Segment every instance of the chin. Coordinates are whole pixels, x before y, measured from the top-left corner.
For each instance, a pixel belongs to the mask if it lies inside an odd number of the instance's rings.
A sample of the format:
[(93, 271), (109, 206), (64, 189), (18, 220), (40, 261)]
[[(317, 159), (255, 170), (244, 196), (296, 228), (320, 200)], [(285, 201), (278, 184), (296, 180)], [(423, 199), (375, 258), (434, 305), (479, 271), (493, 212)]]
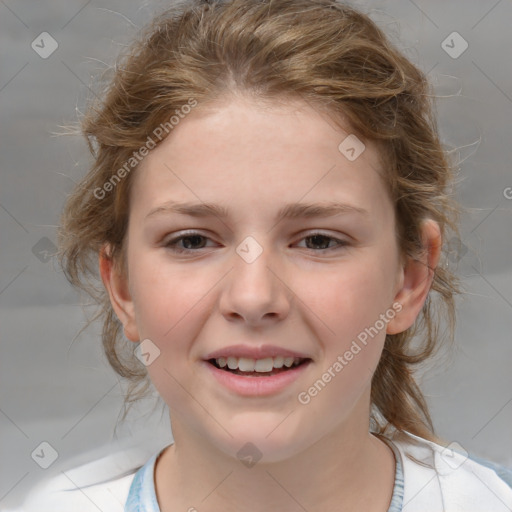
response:
[(248, 467), (257, 464), (268, 464), (282, 462), (294, 456), (310, 445), (304, 437), (304, 430), (296, 430), (292, 422), (288, 425), (288, 419), (276, 421), (275, 417), (259, 417), (255, 414), (246, 416), (245, 421), (238, 421), (225, 426), (232, 437), (226, 434), (222, 440), (214, 441), (220, 449), (230, 457), (237, 459)]

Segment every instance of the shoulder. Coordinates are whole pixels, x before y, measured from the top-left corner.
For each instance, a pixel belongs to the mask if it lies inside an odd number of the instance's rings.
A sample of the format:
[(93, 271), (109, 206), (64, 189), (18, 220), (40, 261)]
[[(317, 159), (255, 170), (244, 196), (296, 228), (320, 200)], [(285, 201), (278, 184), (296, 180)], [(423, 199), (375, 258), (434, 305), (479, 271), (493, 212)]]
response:
[(12, 510), (9, 512), (68, 512), (72, 510), (79, 512), (97, 512), (101, 510), (112, 512), (124, 512), (124, 507), (131, 486), (136, 473), (146, 462), (150, 454), (146, 450), (134, 448), (117, 452), (82, 465), (62, 470), (57, 474), (50, 478), (43, 480), (32, 489), (19, 509)]
[(432, 511), (435, 510), (464, 510), (465, 512), (489, 510), (505, 512), (512, 509), (512, 470), (486, 460), (469, 455), (459, 444), (453, 443), (445, 447), (407, 432), (396, 432), (390, 439), (398, 449), (401, 455), (404, 472), (404, 491), (403, 510)]

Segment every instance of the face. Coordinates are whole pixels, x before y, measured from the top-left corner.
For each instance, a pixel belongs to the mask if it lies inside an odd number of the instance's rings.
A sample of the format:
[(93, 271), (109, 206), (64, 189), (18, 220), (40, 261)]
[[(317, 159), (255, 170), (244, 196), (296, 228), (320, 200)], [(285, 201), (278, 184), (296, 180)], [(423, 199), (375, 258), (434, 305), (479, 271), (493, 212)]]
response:
[[(368, 418), (370, 381), (381, 354), (386, 332), (391, 332), (400, 315), (393, 305), (404, 282), (395, 233), (394, 209), (379, 175), (381, 171), (377, 149), (370, 142), (355, 160), (338, 148), (351, 131), (344, 131), (305, 103), (262, 105), (241, 97), (200, 110), (199, 106), (176, 126), (171, 135), (146, 157), (134, 175), (127, 243), (128, 273), (124, 287), (116, 284), (114, 306), (131, 341), (148, 340), (160, 353), (148, 367), (149, 376), (170, 410), (171, 418), (232, 456), (249, 440), (270, 460), (288, 457), (348, 424), (355, 415)], [(237, 376), (206, 361), (211, 355), (254, 356), (275, 363), (278, 355), (300, 357), (301, 364), (268, 377), (266, 373)], [(180, 203), (217, 206), (226, 212), (195, 214), (174, 211), (170, 206)], [(279, 216), (285, 206), (297, 203), (303, 205), (343, 205), (337, 210), (326, 212), (288, 208), (288, 212), (300, 214)]]

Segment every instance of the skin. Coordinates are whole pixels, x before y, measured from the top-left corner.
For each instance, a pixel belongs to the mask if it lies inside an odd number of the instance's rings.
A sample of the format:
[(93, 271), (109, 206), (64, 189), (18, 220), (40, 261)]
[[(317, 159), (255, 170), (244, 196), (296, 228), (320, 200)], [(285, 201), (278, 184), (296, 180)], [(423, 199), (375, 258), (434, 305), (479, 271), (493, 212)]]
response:
[[(379, 174), (382, 170), (377, 150), (370, 142), (356, 161), (349, 161), (337, 148), (349, 133), (303, 102), (262, 103), (239, 95), (207, 106), (199, 106), (176, 126), (171, 135), (146, 157), (134, 175), (127, 240), (127, 275), (118, 274), (107, 257), (100, 255), (100, 272), (128, 341), (152, 340), (161, 353), (147, 368), (152, 382), (170, 409), (174, 442), (157, 461), (155, 476), (157, 496), (162, 512), (176, 510), (265, 512), (269, 510), (294, 511), (346, 510), (387, 511), (394, 483), (395, 458), (387, 444), (369, 432), (371, 378), (379, 360), (386, 334), (400, 332), (412, 325), (425, 302), (440, 254), (440, 227), (430, 219), (423, 223), (424, 252), (419, 259), (401, 262), (395, 234), (394, 208)], [(271, 397), (242, 397), (220, 386), (202, 366), (201, 359), (213, 350), (243, 342), (256, 345), (267, 343), (306, 352), (314, 361), (287, 389)], [(371, 325), (396, 302), (401, 303), (401, 310), (306, 406), (298, 402), (297, 395), (311, 386), (345, 352), (360, 332)], [(335, 200), (365, 209), (369, 215), (354, 213), (305, 219), (275, 220), (276, 212), (287, 202), (321, 202)], [(174, 213), (148, 214), (151, 210), (170, 200), (218, 203), (230, 209), (229, 218), (195, 218)], [(208, 238), (192, 241), (192, 254), (178, 254), (165, 244), (189, 228)], [(261, 245), (263, 253), (249, 265), (235, 250), (248, 235)], [(251, 469), (239, 462), (237, 451), (251, 441), (263, 455)], [(316, 232), (348, 243), (341, 247), (332, 239), (306, 239)]]

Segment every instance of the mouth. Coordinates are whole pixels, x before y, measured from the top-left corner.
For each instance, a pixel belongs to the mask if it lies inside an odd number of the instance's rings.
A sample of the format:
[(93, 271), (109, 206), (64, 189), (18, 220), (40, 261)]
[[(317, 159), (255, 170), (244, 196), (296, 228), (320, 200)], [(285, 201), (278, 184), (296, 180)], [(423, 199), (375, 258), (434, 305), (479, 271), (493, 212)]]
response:
[(305, 365), (312, 361), (310, 358), (288, 357), (278, 356), (259, 359), (254, 359), (242, 357), (238, 358), (229, 356), (231, 357), (223, 357), (208, 359), (207, 362), (218, 369), (236, 375), (248, 377), (269, 377), (295, 370), (297, 367)]

